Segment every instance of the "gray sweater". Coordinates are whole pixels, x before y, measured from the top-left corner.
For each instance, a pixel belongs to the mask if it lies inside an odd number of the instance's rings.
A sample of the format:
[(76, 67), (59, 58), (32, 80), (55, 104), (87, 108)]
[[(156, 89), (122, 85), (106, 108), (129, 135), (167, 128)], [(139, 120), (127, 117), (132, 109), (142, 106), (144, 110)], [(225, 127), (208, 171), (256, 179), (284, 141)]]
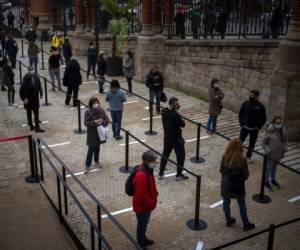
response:
[(106, 95), (106, 101), (109, 102), (110, 110), (115, 111), (123, 110), (123, 103), (126, 102), (126, 97), (124, 93), (120, 90), (114, 93), (109, 90)]

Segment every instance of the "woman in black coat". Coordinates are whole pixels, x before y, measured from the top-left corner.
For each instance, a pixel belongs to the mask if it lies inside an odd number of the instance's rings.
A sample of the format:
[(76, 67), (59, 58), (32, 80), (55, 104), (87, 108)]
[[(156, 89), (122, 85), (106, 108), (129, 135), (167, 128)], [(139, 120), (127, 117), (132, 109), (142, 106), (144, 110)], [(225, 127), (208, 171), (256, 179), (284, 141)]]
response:
[(221, 195), (223, 198), (223, 210), (225, 215), (226, 221), (226, 226), (229, 227), (235, 223), (235, 219), (231, 216), (230, 207), (231, 199), (237, 199), (239, 205), (240, 213), (243, 223), (243, 230), (246, 231), (256, 228), (254, 224), (249, 222), (247, 214), (247, 209), (245, 199), (246, 192), (245, 191), (245, 182), (249, 175), (248, 166), (247, 161), (243, 154), (243, 145), (240, 139), (237, 138), (230, 141), (229, 145), (227, 147), (224, 155), (221, 162), (220, 171), (222, 175), (221, 186)]
[(78, 93), (79, 87), (82, 83), (82, 77), (80, 71), (80, 66), (77, 60), (75, 59), (71, 59), (67, 65), (66, 68), (65, 73), (64, 71), (63, 85), (67, 87), (67, 91), (65, 103), (67, 105), (71, 104), (70, 103), (71, 97), (73, 97), (73, 107), (77, 106)]

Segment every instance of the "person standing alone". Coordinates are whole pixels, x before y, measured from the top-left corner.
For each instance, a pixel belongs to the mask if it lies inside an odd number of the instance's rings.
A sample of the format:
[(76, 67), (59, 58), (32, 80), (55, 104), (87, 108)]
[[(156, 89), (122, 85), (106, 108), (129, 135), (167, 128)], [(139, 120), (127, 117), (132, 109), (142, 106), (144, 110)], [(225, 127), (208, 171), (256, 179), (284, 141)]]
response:
[(89, 80), (89, 76), (92, 69), (94, 79), (96, 79), (96, 72), (97, 56), (98, 52), (97, 51), (97, 47), (96, 49), (95, 45), (93, 41), (89, 43), (89, 47), (87, 52), (88, 56), (87, 63), (88, 63), (87, 76), (87, 80)]
[(7, 86), (7, 90), (8, 102), (9, 106), (15, 105), (14, 104), (15, 89), (14, 86), (14, 73), (12, 69), (11, 64), (6, 58), (5, 59), (4, 57), (2, 71), (3, 69), (2, 76), (2, 81), (5, 86)]
[(133, 54), (131, 51), (128, 51), (126, 56), (123, 61), (123, 71), (124, 75), (126, 78), (128, 85), (128, 96), (130, 97), (132, 94), (132, 78), (134, 77), (135, 73), (135, 64)]
[(57, 50), (57, 48), (52, 46), (50, 51), (49, 64), (49, 74), (51, 79), (52, 85), (52, 91), (56, 91), (55, 88), (56, 88), (55, 83), (55, 77), (58, 83), (58, 89), (61, 90), (61, 86), (60, 67), (60, 56)]
[(98, 81), (99, 93), (104, 93), (104, 89), (103, 87), (105, 83), (105, 76), (107, 69), (107, 63), (105, 57), (105, 53), (104, 51), (100, 51), (99, 54), (97, 61), (97, 63), (98, 69), (97, 67)]
[(37, 68), (38, 66), (38, 59), (39, 49), (37, 45), (33, 42), (30, 41), (28, 45), (28, 51), (29, 63), (32, 68), (33, 66), (36, 74), (37, 74), (38, 70)]

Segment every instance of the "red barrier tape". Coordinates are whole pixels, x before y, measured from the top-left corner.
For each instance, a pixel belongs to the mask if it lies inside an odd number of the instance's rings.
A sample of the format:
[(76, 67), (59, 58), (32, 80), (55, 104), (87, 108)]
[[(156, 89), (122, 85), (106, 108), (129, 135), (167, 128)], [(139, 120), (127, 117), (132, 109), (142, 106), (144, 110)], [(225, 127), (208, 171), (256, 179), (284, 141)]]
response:
[(24, 136), (13, 137), (9, 138), (0, 138), (0, 144), (2, 142), (15, 141), (24, 139), (28, 138), (28, 135), (24, 135)]

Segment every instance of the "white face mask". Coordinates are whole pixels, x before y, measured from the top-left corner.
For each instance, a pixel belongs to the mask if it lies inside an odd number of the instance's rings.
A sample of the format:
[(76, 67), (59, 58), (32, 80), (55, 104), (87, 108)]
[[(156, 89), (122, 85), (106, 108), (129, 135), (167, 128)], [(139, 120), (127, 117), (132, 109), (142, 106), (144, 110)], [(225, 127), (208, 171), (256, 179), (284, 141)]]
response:
[(282, 128), (282, 124), (276, 124), (273, 126), (277, 129), (281, 129)]
[(93, 106), (93, 109), (98, 109), (99, 108), (99, 104), (98, 103), (94, 103), (96, 104), (93, 104), (92, 108)]
[(219, 84), (214, 84), (214, 88), (218, 89), (219, 88)]
[(153, 169), (157, 167), (157, 164), (154, 162), (150, 163), (147, 164), (147, 165), (149, 169)]

